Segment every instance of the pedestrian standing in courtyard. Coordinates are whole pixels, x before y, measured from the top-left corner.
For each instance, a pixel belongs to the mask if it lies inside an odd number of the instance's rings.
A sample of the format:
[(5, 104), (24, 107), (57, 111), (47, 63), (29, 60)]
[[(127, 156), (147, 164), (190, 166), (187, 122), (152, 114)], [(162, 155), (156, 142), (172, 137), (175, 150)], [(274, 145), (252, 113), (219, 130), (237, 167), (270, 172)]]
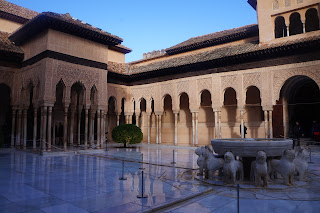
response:
[(300, 146), (300, 138), (303, 137), (304, 137), (304, 135), (303, 130), (298, 121), (297, 120), (293, 129), (293, 149), (297, 143), (297, 146)]
[[(247, 128), (244, 123), (244, 138), (246, 138), (247, 130)], [(240, 134), (241, 136), (241, 131), (242, 127), (241, 129), (242, 126), (240, 124)]]

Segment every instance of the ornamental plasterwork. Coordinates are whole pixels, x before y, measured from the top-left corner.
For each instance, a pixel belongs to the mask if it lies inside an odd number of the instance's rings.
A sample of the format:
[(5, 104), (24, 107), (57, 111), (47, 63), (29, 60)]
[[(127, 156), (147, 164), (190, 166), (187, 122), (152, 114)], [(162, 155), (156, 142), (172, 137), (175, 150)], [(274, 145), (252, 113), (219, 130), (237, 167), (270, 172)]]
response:
[(181, 81), (183, 82), (178, 82), (177, 85), (177, 94), (178, 96), (182, 93), (184, 92), (188, 94), (188, 96), (190, 96), (189, 91), (189, 82), (187, 81)]
[(148, 102), (155, 98), (154, 95), (155, 93), (153, 85), (148, 87), (133, 88), (132, 91), (131, 89), (132, 95), (137, 103), (140, 103), (141, 99), (143, 98)]
[(41, 71), (41, 65), (39, 62), (38, 64), (31, 66), (26, 69), (25, 69), (21, 72), (22, 86), (23, 88), (27, 88), (30, 82), (34, 85), (32, 86), (38, 86), (38, 85), (40, 82), (39, 77), (43, 74), (39, 71)]
[(198, 94), (199, 94), (204, 90), (208, 90), (212, 95), (212, 78), (207, 78), (203, 79), (199, 79), (197, 80), (198, 90)]
[(165, 98), (163, 97), (167, 94), (169, 94), (173, 100), (174, 92), (174, 88), (173, 84), (169, 83), (171, 84), (162, 84), (161, 87), (161, 93), (160, 97)]
[(229, 88), (229, 87), (234, 89), (237, 93), (238, 95), (239, 89), (239, 81), (237, 77), (237, 75), (230, 75), (228, 76), (222, 76), (221, 79), (221, 88), (222, 90), (220, 91), (225, 91), (225, 89)]
[(274, 99), (274, 103), (278, 100), (280, 96), (280, 92), (282, 87), (288, 79), (294, 76), (306, 76), (310, 78), (316, 82), (320, 89), (320, 82), (319, 71), (317, 71), (318, 67), (315, 66), (314, 68), (312, 67), (307, 67), (293, 70), (289, 70), (276, 72), (273, 74), (273, 83), (274, 87), (273, 91)]
[[(86, 90), (90, 90), (91, 89), (93, 85), (99, 86), (99, 74), (97, 71), (80, 69), (78, 65), (62, 65), (64, 66), (59, 65), (57, 71), (57, 73), (55, 81), (55, 85), (62, 79), (65, 84), (67, 87), (71, 87), (74, 83), (79, 82), (80, 82), (84, 85)], [(101, 88), (98, 88), (98, 92), (99, 90)]]
[(262, 90), (261, 75), (260, 73), (247, 73), (249, 74), (244, 74), (243, 77), (243, 88), (245, 91), (249, 88), (248, 87), (252, 86), (256, 86), (260, 91), (260, 94)]
[(12, 91), (13, 83), (13, 72), (11, 72), (1, 71), (0, 74), (0, 83), (3, 83), (10, 87)]

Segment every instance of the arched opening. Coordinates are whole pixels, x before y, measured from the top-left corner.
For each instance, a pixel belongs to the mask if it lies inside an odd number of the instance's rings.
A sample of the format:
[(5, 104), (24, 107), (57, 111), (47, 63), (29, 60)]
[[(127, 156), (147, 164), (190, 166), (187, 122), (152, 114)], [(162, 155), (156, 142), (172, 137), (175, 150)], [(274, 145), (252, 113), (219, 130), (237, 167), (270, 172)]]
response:
[(178, 128), (178, 144), (187, 144), (192, 145), (192, 116), (191, 112), (189, 108), (189, 98), (187, 94), (186, 93), (182, 93), (180, 96), (180, 102), (179, 107), (180, 105)]
[(146, 109), (146, 100), (143, 98), (141, 98), (140, 101), (140, 127), (143, 133), (143, 140), (145, 143), (148, 139), (147, 131), (148, 132), (147, 126), (148, 124)]
[(247, 137), (252, 138), (264, 137), (264, 129), (261, 125), (263, 122), (263, 112), (261, 104), (260, 90), (256, 87), (255, 86), (251, 86), (247, 88), (246, 96), (246, 100), (244, 120), (245, 120), (247, 129)]
[[(312, 122), (313, 120), (320, 121), (320, 110), (319, 112), (320, 104), (320, 93), (319, 88), (315, 81), (308, 77), (299, 75), (301, 76), (295, 76), (288, 79), (283, 86), (280, 93), (280, 99), (282, 104), (281, 116), (282, 114), (283, 122), (282, 135), (284, 134), (283, 130), (285, 130), (287, 135), (289, 136), (296, 121), (298, 121), (302, 127), (304, 131), (306, 137), (310, 137)], [(273, 115), (274, 122), (277, 122), (277, 117)]]
[(10, 87), (4, 84), (0, 84), (0, 147), (10, 147), (11, 127), (12, 120), (11, 105), (10, 107), (11, 100), (10, 95), (11, 91)]
[(63, 101), (65, 90), (65, 86), (61, 79), (56, 86), (56, 98), (53, 109), (53, 123), (55, 131), (55, 136), (52, 141), (53, 145), (63, 146), (63, 140), (64, 122), (64, 105)]
[(164, 112), (162, 118), (162, 143), (173, 144), (174, 144), (174, 127), (175, 129), (174, 122), (174, 116), (172, 108), (172, 100), (171, 96), (167, 94), (164, 98), (163, 101), (163, 110)]
[(275, 23), (275, 38), (277, 38), (286, 37), (287, 35), (287, 30), (284, 17), (282, 16), (278, 16), (277, 18), (276, 16)]
[(200, 145), (206, 145), (210, 144), (211, 139), (215, 138), (214, 137), (214, 115), (212, 107), (211, 93), (207, 90), (203, 90), (201, 93), (200, 100), (200, 106), (198, 118), (198, 141)]
[(26, 146), (28, 147), (32, 147), (33, 143), (32, 141), (33, 137), (34, 112), (34, 108), (33, 104), (34, 100), (34, 96), (33, 92), (34, 90), (34, 86), (31, 81), (27, 86), (26, 91), (26, 95), (28, 107), (27, 112), (27, 132), (26, 139), (27, 139)]
[(153, 99), (149, 100), (151, 101), (151, 109), (150, 126), (150, 143), (156, 143), (157, 130), (156, 127), (156, 117), (154, 109), (154, 101)]
[(221, 131), (222, 137), (227, 138), (237, 138), (241, 137), (240, 132), (240, 114), (238, 109), (237, 111), (237, 96), (236, 91), (232, 88), (230, 87), (225, 90), (224, 97), (224, 104), (222, 108), (221, 115)]
[[(84, 126), (83, 124), (84, 122), (83, 107), (85, 103), (85, 89), (84, 85), (79, 82), (75, 82), (71, 87), (71, 97), (69, 122), (69, 134), (70, 132), (69, 142), (72, 147), (75, 143), (75, 145), (80, 146), (80, 145), (84, 140), (84, 136), (83, 134), (81, 138), (81, 132), (84, 132)], [(90, 96), (91, 104), (95, 104), (96, 100), (97, 92), (95, 87), (92, 87), (91, 90)]]
[(309, 32), (319, 30), (319, 20), (318, 13), (317, 9), (313, 8), (306, 10), (306, 19), (305, 28), (306, 32)]
[(291, 14), (290, 17), (289, 32), (290, 36), (293, 35), (299, 34), (303, 33), (303, 25), (302, 23), (300, 14), (297, 12), (295, 12)]
[(116, 101), (115, 97), (111, 96), (108, 100), (108, 114), (107, 112), (108, 118), (108, 133), (107, 135), (108, 141), (112, 141), (112, 135), (111, 135), (113, 128), (115, 128), (117, 125), (116, 105)]
[(125, 109), (125, 100), (126, 102), (125, 98), (122, 98), (121, 101), (121, 111), (119, 121), (120, 126), (121, 124), (125, 124), (125, 113), (124, 115)]

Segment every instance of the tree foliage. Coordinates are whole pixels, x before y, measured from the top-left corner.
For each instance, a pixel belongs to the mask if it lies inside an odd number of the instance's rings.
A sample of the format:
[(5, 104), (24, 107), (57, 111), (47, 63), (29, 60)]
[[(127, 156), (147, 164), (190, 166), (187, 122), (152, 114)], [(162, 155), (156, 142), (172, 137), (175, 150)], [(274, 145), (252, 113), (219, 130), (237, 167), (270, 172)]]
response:
[(143, 138), (143, 134), (140, 128), (133, 124), (123, 124), (114, 128), (112, 132), (112, 140), (118, 143), (124, 143), (125, 148), (126, 146), (126, 144), (134, 144), (139, 143), (141, 142)]

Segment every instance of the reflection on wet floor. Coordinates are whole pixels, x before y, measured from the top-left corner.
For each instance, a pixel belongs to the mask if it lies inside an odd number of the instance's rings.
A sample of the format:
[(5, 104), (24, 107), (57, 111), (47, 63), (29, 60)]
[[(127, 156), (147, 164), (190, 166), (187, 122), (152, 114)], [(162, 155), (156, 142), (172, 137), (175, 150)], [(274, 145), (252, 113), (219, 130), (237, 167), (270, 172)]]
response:
[[(0, 212), (111, 212), (134, 212), (147, 211), (166, 204), (173, 203), (187, 197), (196, 196), (196, 197), (171, 208), (165, 208), (166, 212), (227, 212), (236, 211), (236, 191), (234, 187), (203, 180), (196, 176), (196, 163), (197, 157), (194, 153), (194, 148), (159, 146), (149, 146), (145, 145), (127, 149), (117, 148), (110, 148), (108, 152), (95, 152), (85, 151), (75, 155), (41, 157), (36, 154), (8, 149), (0, 149)], [(310, 165), (307, 184), (297, 182), (296, 186), (292, 187), (275, 186), (271, 189), (253, 188), (249, 183), (241, 185), (240, 198), (241, 212), (316, 212), (320, 207), (320, 155), (315, 153), (313, 159), (315, 163)], [(138, 199), (137, 195), (141, 193), (141, 167), (144, 167), (144, 192), (149, 197), (144, 199)], [(122, 160), (125, 160), (123, 172), (127, 180), (118, 180), (122, 175)], [(212, 189), (209, 194), (200, 195)]]

